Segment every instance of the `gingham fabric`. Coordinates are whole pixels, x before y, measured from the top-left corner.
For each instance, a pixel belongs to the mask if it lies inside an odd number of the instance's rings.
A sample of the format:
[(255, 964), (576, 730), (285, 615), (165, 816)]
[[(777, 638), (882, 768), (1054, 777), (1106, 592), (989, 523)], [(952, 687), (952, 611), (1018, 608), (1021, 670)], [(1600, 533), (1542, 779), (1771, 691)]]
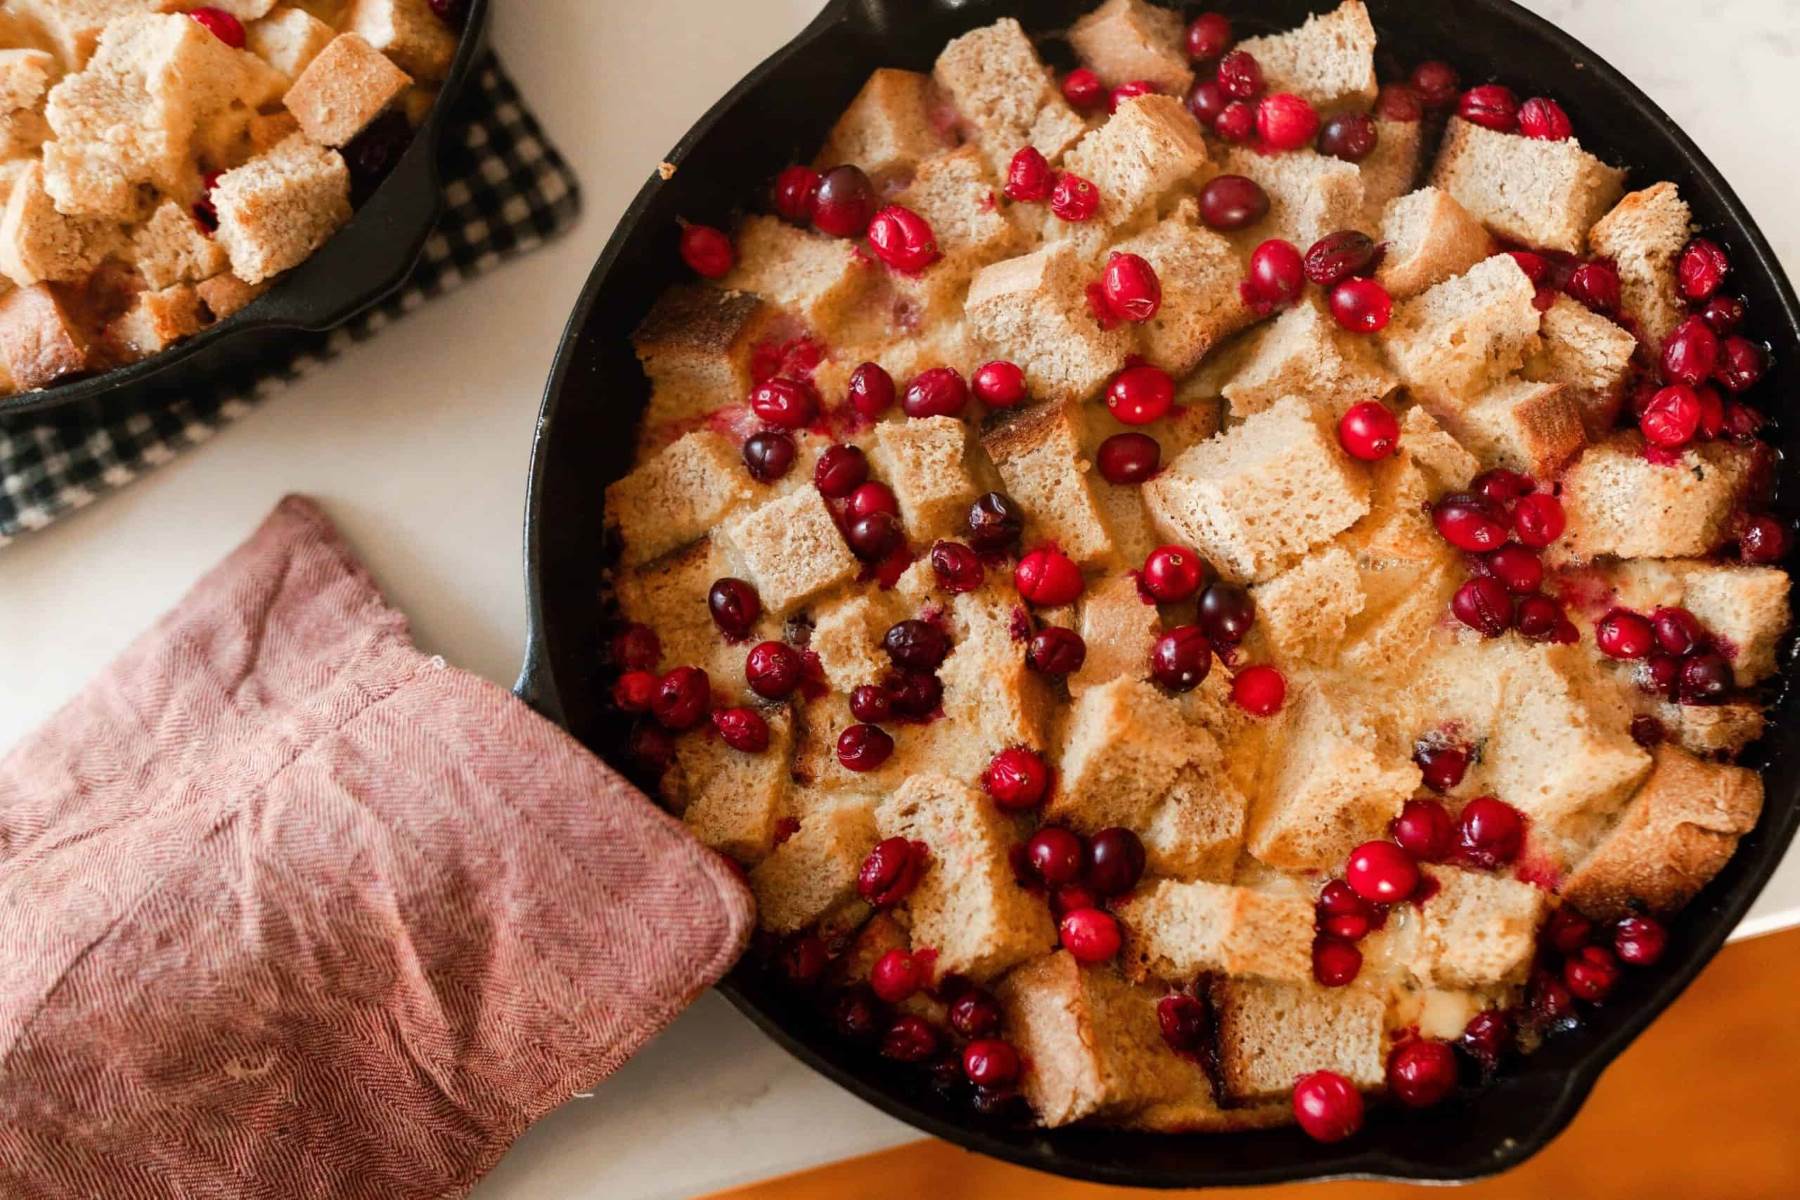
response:
[(266, 374), (248, 387), (240, 381), (213, 392), (106, 413), (57, 411), (0, 425), (0, 546), (93, 501), (204, 440), (320, 364), (374, 334), (402, 314), (515, 256), (543, 244), (572, 225), (581, 207), (578, 183), (560, 155), (547, 141), (503, 69), (491, 56), (477, 65), (444, 138), (442, 167), (446, 209), (412, 277), (399, 293), (334, 333), (299, 340), (287, 360), (271, 364)]

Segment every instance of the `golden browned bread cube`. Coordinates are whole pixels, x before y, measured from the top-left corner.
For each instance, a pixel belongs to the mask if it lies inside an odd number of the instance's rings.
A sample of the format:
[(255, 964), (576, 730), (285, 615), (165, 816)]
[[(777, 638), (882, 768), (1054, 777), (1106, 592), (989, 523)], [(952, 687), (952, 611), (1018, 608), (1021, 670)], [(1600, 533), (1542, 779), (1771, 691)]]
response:
[(827, 681), (833, 689), (847, 694), (862, 685), (879, 683), (892, 664), (882, 648), (884, 635), (901, 617), (896, 605), (880, 592), (855, 592), (820, 605), (813, 614), (813, 631), (808, 647), (818, 658)]
[(878, 424), (870, 459), (876, 473), (893, 489), (908, 538), (922, 547), (959, 531), (977, 494), (972, 477), (973, 453), (968, 425), (954, 417), (938, 416)]
[(1635, 335), (1566, 295), (1558, 295), (1550, 308), (1543, 314), (1541, 347), (1526, 363), (1525, 374), (1531, 379), (1562, 384), (1580, 408), (1584, 428), (1590, 438), (1603, 438), (1612, 428), (1622, 403), (1624, 386), (1637, 345)]
[(1295, 567), (1252, 589), (1256, 604), (1256, 629), (1266, 638), (1276, 658), (1298, 662), (1323, 663), (1334, 659), (1349, 623), (1363, 608), (1364, 596), (1356, 560), (1348, 550), (1335, 545), (1303, 558)]
[(83, 64), (94, 51), (102, 30), (116, 18), (157, 12), (165, 7), (162, 0), (11, 0), (8, 8), (19, 15), (32, 19), (48, 38), (65, 63)]
[(1081, 668), (1067, 679), (1072, 692), (1121, 678), (1148, 679), (1150, 651), (1161, 632), (1161, 617), (1155, 604), (1148, 602), (1134, 577), (1128, 574), (1109, 575), (1087, 588), (1080, 600), (1077, 627), (1087, 649)]
[(165, 201), (148, 222), (134, 233), (132, 251), (139, 272), (151, 288), (166, 288), (182, 282), (195, 283), (213, 277), (228, 268), (227, 256), (216, 240), (205, 233), (190, 212), (172, 201)]
[(1303, 896), (1270, 894), (1249, 888), (1200, 881), (1182, 882), (1164, 879), (1140, 888), (1114, 908), (1125, 932), (1123, 967), (1133, 980), (1154, 978), (1181, 985), (1207, 972), (1302, 982), (1312, 978), (1313, 904)]
[(247, 282), (257, 283), (303, 262), (350, 218), (349, 175), (343, 159), (336, 151), (316, 145), (296, 133), (268, 152), (220, 176), (211, 194), (219, 217), (218, 238), (230, 257), (233, 273)]
[(652, 401), (645, 418), (646, 433), (661, 429), (745, 399), (752, 386), (751, 362), (757, 345), (767, 334), (774, 312), (754, 295), (702, 286), (675, 286), (662, 294), (632, 337), (638, 359), (652, 385)]
[(1085, 132), (1086, 126), (1062, 96), (1050, 70), (1044, 65), (1017, 20), (1007, 17), (951, 41), (937, 59), (932, 77), (955, 109), (973, 141), (980, 146), (996, 176), (1003, 174), (1016, 151), (1029, 144), (1053, 162)]
[(0, 112), (35, 109), (47, 90), (57, 66), (54, 56), (42, 50), (23, 48), (0, 49)]
[(843, 111), (814, 161), (820, 171), (848, 163), (862, 168), (877, 184), (906, 173), (946, 149), (950, 141), (933, 112), (932, 82), (928, 76), (912, 71), (883, 68), (874, 70), (849, 106)]
[(1085, 136), (1065, 157), (1065, 168), (1095, 185), (1100, 195), (1100, 209), (1094, 221), (1116, 228), (1153, 209), (1160, 199), (1196, 176), (1209, 163), (1206, 145), (1197, 125), (1180, 100), (1172, 96), (1152, 94), (1126, 99), (1103, 125)]
[(1348, 334), (1319, 304), (1310, 299), (1294, 306), (1252, 337), (1241, 364), (1221, 388), (1234, 416), (1243, 417), (1266, 409), (1288, 396), (1303, 397), (1335, 421), (1354, 404), (1384, 397), (1396, 387), (1399, 381), (1380, 359), (1369, 338)]
[(425, 83), (434, 83), (446, 77), (455, 56), (459, 40), (457, 32), (433, 12), (426, 0), (355, 0), (345, 24), (415, 78)]
[(65, 377), (87, 369), (90, 350), (87, 338), (48, 286), (42, 283), (16, 289), (0, 299), (0, 357), (18, 390), (29, 390), (46, 387)]
[(1237, 239), (1246, 252), (1268, 238), (1283, 238), (1304, 250), (1326, 234), (1362, 225), (1366, 206), (1366, 195), (1361, 171), (1356, 165), (1306, 149), (1272, 155), (1236, 146), (1227, 153), (1220, 168), (1221, 173), (1247, 176), (1263, 188), (1270, 202), (1269, 216)]
[(225, 271), (196, 283), (195, 289), (200, 299), (215, 320), (223, 320), (246, 308), (267, 289), (268, 283), (250, 284)]
[(621, 561), (626, 567), (646, 562), (708, 534), (719, 522), (754, 496), (755, 486), (743, 466), (741, 457), (725, 437), (708, 429), (687, 434), (606, 489), (607, 522), (619, 530), (622, 542)]
[(269, 12), (267, 16), (246, 25), (246, 47), (291, 81), (299, 78), (313, 59), (325, 49), (337, 35), (331, 26), (300, 7), (278, 7)]
[(1445, 281), (1396, 306), (1391, 324), (1381, 337), (1391, 363), (1417, 399), (1441, 409), (1461, 406), (1474, 395), (1520, 369), (1528, 355), (1537, 348), (1541, 317), (1534, 304), (1536, 289), (1512, 256), (1502, 254), (1486, 259), (1463, 274)]
[(1139, 0), (1109, 0), (1079, 19), (1067, 34), (1081, 62), (1095, 72), (1109, 89), (1140, 80), (1151, 83), (1161, 92), (1183, 97), (1195, 79), (1182, 42), (1184, 29), (1180, 14)]
[(790, 934), (814, 925), (849, 905), (861, 904), (855, 885), (862, 863), (877, 840), (873, 800), (859, 796), (824, 797), (800, 817), (799, 829), (751, 870), (748, 878), (758, 904), (760, 926), (779, 934)]
[(1496, 234), (1522, 244), (1578, 255), (1585, 247), (1589, 230), (1621, 197), (1626, 172), (1607, 165), (1581, 147), (1577, 140), (1549, 141), (1501, 133), (1452, 116), (1431, 182), (1449, 193)]
[(1385, 1080), (1385, 998), (1376, 991), (1355, 987), (1327, 989), (1313, 983), (1290, 983), (1248, 978), (1224, 978), (1213, 983), (1212, 994), (1219, 1048), (1219, 1070), (1224, 1093), (1233, 1100), (1248, 1101), (1287, 1098), (1297, 1077), (1318, 1070), (1332, 1070), (1363, 1091), (1378, 1089)]
[(1100, 329), (1086, 300), (1087, 272), (1076, 249), (1065, 243), (1047, 245), (1034, 253), (993, 264), (976, 275), (967, 294), (966, 313), (971, 330), (992, 350), (1022, 367), (1033, 395), (1042, 400), (1065, 403), (1084, 400), (1096, 394), (1126, 359), (1132, 338), (1124, 328)]
[(1253, 321), (1254, 315), (1238, 294), (1244, 271), (1230, 242), (1199, 223), (1197, 204), (1185, 198), (1171, 215), (1136, 236), (1114, 246), (1112, 251), (1142, 256), (1158, 274), (1163, 302), (1156, 315), (1139, 326), (1140, 347), (1144, 358), (1178, 378), (1188, 375), (1214, 347)]
[(1376, 34), (1362, 0), (1346, 0), (1329, 13), (1311, 15), (1302, 26), (1288, 32), (1246, 39), (1236, 47), (1256, 56), (1269, 92), (1288, 92), (1300, 95), (1322, 111), (1352, 110), (1365, 111), (1374, 101), (1378, 88), (1373, 59)]
[(1779, 568), (1707, 563), (1686, 569), (1682, 602), (1719, 642), (1721, 651), (1731, 660), (1737, 684), (1748, 688), (1777, 672), (1776, 649), (1789, 626), (1789, 575)]
[(1223, 762), (1209, 762), (1198, 756), (1178, 773), (1163, 799), (1152, 811), (1139, 834), (1146, 850), (1146, 869), (1153, 874), (1179, 879), (1204, 879), (1222, 883), (1230, 879), (1243, 845), (1248, 799), (1224, 769)]
[(1071, 704), (1061, 750), (1058, 784), (1046, 809), (1046, 819), (1091, 832), (1114, 825), (1140, 826), (1161, 800), (1194, 753), (1193, 744), (1210, 740), (1205, 731), (1187, 725), (1177, 705), (1149, 683), (1136, 679), (1122, 678), (1084, 690)]
[(1692, 213), (1673, 182), (1664, 181), (1625, 196), (1589, 231), (1589, 245), (1595, 254), (1612, 259), (1620, 275), (1623, 313), (1634, 322), (1643, 341), (1657, 350), (1687, 312), (1677, 287), (1676, 260), (1692, 234)]
[(1356, 228), (1384, 240), (1386, 235), (1381, 233), (1383, 215), (1390, 203), (1412, 191), (1420, 173), (1422, 161), (1423, 123), (1416, 121), (1397, 121), (1384, 119), (1377, 113), (1374, 117), (1377, 140), (1375, 148), (1359, 165), (1362, 174), (1365, 211)]
[(797, 317), (813, 330), (830, 337), (852, 319), (857, 305), (875, 283), (879, 268), (850, 241), (803, 230), (770, 215), (752, 215), (739, 227), (736, 239), (738, 264), (722, 282), (727, 289), (749, 292)]
[(1582, 409), (1573, 395), (1560, 383), (1511, 378), (1484, 390), (1462, 405), (1427, 405), (1431, 412), (1450, 433), (1486, 466), (1497, 466), (1525, 473), (1539, 479), (1552, 478), (1587, 444)]
[(1412, 971), (1430, 984), (1445, 988), (1472, 988), (1522, 983), (1530, 966), (1538, 929), (1548, 910), (1548, 893), (1532, 884), (1487, 873), (1429, 865), (1422, 870), (1436, 888), (1419, 906), (1419, 936)]
[(67, 216), (59, 212), (44, 186), (42, 165), (32, 163), (14, 183), (0, 218), (0, 271), (21, 288), (45, 281), (71, 281), (83, 278), (118, 245), (117, 227), (103, 220)]
[(793, 725), (790, 712), (784, 707), (759, 707), (770, 731), (769, 749), (753, 755), (732, 748), (708, 729), (687, 734), (676, 740), (674, 761), (662, 781), (662, 793), (699, 841), (744, 863), (755, 863), (773, 851), (777, 821), (783, 816), (792, 787), (790, 765), (793, 743)]
[(1079, 415), (1071, 405), (1046, 404), (1034, 406), (995, 426), (983, 436), (983, 446), (1003, 481), (1006, 493), (1024, 509), (1030, 541), (1052, 541), (1079, 563), (1094, 564), (1108, 558), (1114, 546), (1088, 476), (1089, 465), (1080, 445)]
[(766, 612), (782, 616), (820, 592), (854, 577), (859, 568), (818, 491), (807, 486), (722, 522), (717, 533), (727, 548), (744, 567), (745, 576), (756, 588)]
[(178, 284), (159, 290), (147, 290), (139, 293), (128, 310), (107, 326), (106, 336), (115, 345), (133, 355), (141, 357), (156, 353), (200, 330), (206, 322), (198, 295), (191, 284)]
[(1376, 277), (1396, 300), (1406, 300), (1446, 280), (1463, 274), (1493, 253), (1493, 238), (1475, 217), (1445, 191), (1436, 187), (1426, 187), (1391, 200), (1381, 214), (1379, 237), (1387, 248)]
[(411, 87), (413, 80), (359, 34), (340, 34), (301, 72), (284, 96), (284, 103), (309, 139), (323, 145), (337, 147), (346, 145)]
[(1562, 497), (1567, 517), (1567, 532), (1558, 546), (1559, 553), (1582, 561), (1604, 554), (1624, 558), (1673, 558), (1708, 554), (1729, 537), (1729, 522), (1751, 474), (1752, 452), (1719, 442), (1692, 445), (1666, 456), (1648, 454), (1641, 434), (1631, 429), (1588, 447), (1564, 476)]

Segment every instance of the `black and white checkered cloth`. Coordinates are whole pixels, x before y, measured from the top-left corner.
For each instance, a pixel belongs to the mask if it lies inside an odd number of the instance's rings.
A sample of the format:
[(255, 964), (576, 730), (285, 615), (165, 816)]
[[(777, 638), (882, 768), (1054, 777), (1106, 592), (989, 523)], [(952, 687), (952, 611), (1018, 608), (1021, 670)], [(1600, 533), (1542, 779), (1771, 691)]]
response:
[(30, 424), (21, 419), (0, 427), (0, 547), (27, 531), (40, 529), (194, 446), (312, 369), (379, 331), (394, 319), (512, 257), (541, 245), (572, 225), (581, 207), (578, 183), (557, 150), (548, 143), (508, 77), (491, 55), (476, 67), (443, 141), (444, 214), (403, 290), (335, 332), (299, 340), (292, 354), (252, 384), (96, 416), (92, 411), (52, 411)]

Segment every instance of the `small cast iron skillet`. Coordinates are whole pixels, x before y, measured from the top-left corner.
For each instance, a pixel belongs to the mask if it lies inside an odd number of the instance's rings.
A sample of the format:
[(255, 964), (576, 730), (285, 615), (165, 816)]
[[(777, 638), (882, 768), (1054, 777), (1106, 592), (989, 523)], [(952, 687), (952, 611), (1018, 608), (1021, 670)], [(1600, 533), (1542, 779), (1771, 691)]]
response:
[(244, 374), (276, 356), (282, 344), (297, 335), (332, 329), (393, 293), (410, 274), (443, 208), (437, 155), (448, 126), (447, 119), (485, 42), (490, 0), (469, 0), (459, 49), (435, 103), (404, 154), (350, 222), (313, 255), (248, 308), (161, 353), (132, 364), (38, 390), (0, 397), (0, 420), (85, 402), (122, 405), (157, 396), (177, 397), (218, 378)]
[[(534, 449), (526, 528), (530, 642), (518, 694), (616, 762), (624, 730), (605, 717), (595, 669), (602, 637), (596, 600), (604, 555), (602, 488), (627, 470), (646, 389), (629, 337), (658, 292), (684, 275), (677, 251), (677, 216), (723, 224), (786, 163), (807, 158), (872, 68), (885, 65), (927, 70), (948, 38), (1006, 15), (1017, 16), (1035, 36), (1066, 28), (1091, 0), (833, 0), (812, 25), (721, 100), (668, 157), (680, 167), (670, 180), (650, 179), (618, 228), (573, 311), (548, 387)], [(743, 963), (720, 986), (733, 1003), (792, 1053), (869, 1103), (937, 1137), (1021, 1165), (1117, 1185), (1149, 1187), (1227, 1186), (1346, 1176), (1445, 1181), (1471, 1179), (1504, 1170), (1540, 1150), (1568, 1124), (1604, 1068), (1685, 988), (1722, 944), (1776, 867), (1800, 817), (1800, 702), (1791, 690), (1776, 700), (1767, 737), (1752, 757), (1768, 783), (1766, 813), (1725, 870), (1673, 924), (1671, 946), (1658, 968), (1629, 974), (1614, 998), (1580, 1027), (1508, 1067), (1493, 1085), (1425, 1113), (1373, 1109), (1365, 1131), (1341, 1145), (1319, 1145), (1292, 1128), (1227, 1135), (1166, 1136), (1083, 1128), (1048, 1131), (996, 1122), (933, 1098), (915, 1076), (841, 1043), (810, 1008)], [(1732, 280), (1749, 296), (1753, 332), (1775, 344), (1777, 366), (1762, 389), (1769, 398), (1800, 392), (1800, 307), (1768, 244), (1730, 188), (1696, 146), (1630, 82), (1571, 37), (1506, 0), (1369, 0), (1382, 40), (1386, 79), (1396, 77), (1401, 64), (1446, 57), (1470, 80), (1484, 80), (1498, 63), (1519, 93), (1553, 95), (1568, 105), (1586, 142), (1612, 161), (1631, 166), (1637, 184), (1674, 179), (1706, 227), (1729, 246), (1737, 267)], [(1260, 0), (1245, 29), (1290, 27), (1325, 0)], [(1795, 427), (1777, 434), (1791, 485)], [(1252, 6), (1227, 0), (1219, 6), (1235, 17)]]

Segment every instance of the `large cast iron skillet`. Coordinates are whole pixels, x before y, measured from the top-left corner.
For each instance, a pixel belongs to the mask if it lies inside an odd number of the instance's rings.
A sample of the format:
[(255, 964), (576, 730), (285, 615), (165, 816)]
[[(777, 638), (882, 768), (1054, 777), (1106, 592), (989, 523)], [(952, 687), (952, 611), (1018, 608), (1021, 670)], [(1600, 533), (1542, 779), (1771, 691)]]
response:
[[(1089, 0), (833, 0), (809, 28), (722, 99), (668, 157), (681, 168), (670, 180), (650, 179), (617, 230), (576, 306), (548, 386), (533, 457), (526, 532), (531, 634), (519, 694), (605, 755), (616, 756), (622, 731), (604, 717), (595, 675), (603, 486), (629, 468), (633, 427), (648, 394), (628, 337), (658, 292), (682, 274), (676, 248), (676, 216), (723, 222), (783, 165), (807, 157), (872, 68), (884, 65), (926, 70), (948, 38), (1004, 15), (1016, 15), (1037, 36), (1066, 27)], [(1671, 950), (1657, 969), (1630, 975), (1614, 999), (1581, 1030), (1557, 1038), (1471, 1098), (1423, 1114), (1375, 1111), (1363, 1133), (1340, 1146), (1319, 1145), (1291, 1128), (1227, 1136), (1155, 1136), (1079, 1128), (1048, 1132), (994, 1123), (932, 1099), (908, 1076), (838, 1042), (810, 1012), (743, 965), (721, 987), (741, 1010), (800, 1059), (890, 1114), (959, 1145), (1031, 1167), (1121, 1185), (1164, 1187), (1250, 1184), (1338, 1175), (1457, 1181), (1499, 1172), (1540, 1150), (1568, 1124), (1604, 1068), (1685, 988), (1722, 944), (1775, 868), (1800, 818), (1795, 696), (1780, 699), (1761, 755), (1770, 797), (1764, 817), (1724, 872), (1675, 923)], [(1399, 62), (1448, 57), (1472, 80), (1503, 64), (1506, 83), (1565, 101), (1589, 147), (1632, 168), (1638, 182), (1675, 179), (1705, 225), (1730, 246), (1738, 268), (1734, 281), (1749, 295), (1754, 331), (1775, 342), (1778, 365), (1763, 394), (1778, 399), (1800, 391), (1800, 307), (1768, 245), (1731, 189), (1693, 143), (1632, 84), (1575, 40), (1506, 0), (1370, 0), (1391, 78)], [(1326, 0), (1224, 1), (1247, 29), (1289, 27)], [(1779, 438), (1791, 456), (1792, 427)]]
[(405, 154), (345, 228), (250, 307), (160, 354), (123, 367), (43, 389), (0, 398), (0, 420), (83, 402), (123, 405), (158, 396), (178, 397), (212, 380), (245, 376), (260, 362), (269, 361), (295, 336), (332, 329), (393, 293), (408, 277), (443, 208), (437, 155), (451, 112), (485, 40), (490, 0), (469, 0), (461, 45), (438, 98)]

